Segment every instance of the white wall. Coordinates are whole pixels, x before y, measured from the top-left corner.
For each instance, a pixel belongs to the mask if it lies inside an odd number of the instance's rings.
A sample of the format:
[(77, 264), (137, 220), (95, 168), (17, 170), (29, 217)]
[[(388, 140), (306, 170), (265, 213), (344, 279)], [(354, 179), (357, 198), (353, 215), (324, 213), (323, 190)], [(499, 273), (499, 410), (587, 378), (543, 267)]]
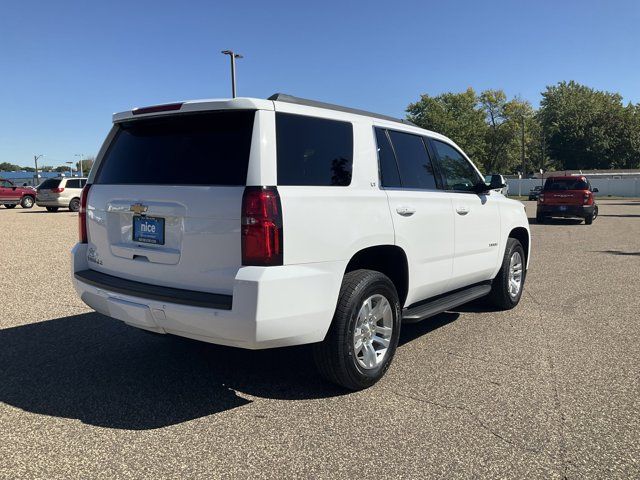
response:
[[(590, 177), (589, 181), (593, 187), (598, 188), (599, 192), (595, 196), (604, 197), (608, 195), (626, 197), (640, 197), (640, 178), (623, 178), (619, 179), (605, 178), (600, 179)], [(541, 179), (507, 179), (509, 190), (508, 195), (518, 195), (520, 190), (521, 195), (528, 195), (529, 191), (535, 186), (542, 185)]]

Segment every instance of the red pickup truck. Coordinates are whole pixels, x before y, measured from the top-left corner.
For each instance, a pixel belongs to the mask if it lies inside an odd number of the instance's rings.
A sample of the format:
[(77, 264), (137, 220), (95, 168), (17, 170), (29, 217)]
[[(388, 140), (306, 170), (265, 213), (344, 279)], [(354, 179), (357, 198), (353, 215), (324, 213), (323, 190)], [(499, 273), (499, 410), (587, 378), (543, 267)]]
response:
[(593, 193), (598, 193), (598, 188), (593, 188), (587, 178), (583, 176), (554, 176), (547, 179), (543, 189), (538, 196), (536, 221), (541, 224), (548, 218), (552, 217), (575, 218), (582, 218), (589, 226), (598, 215), (598, 207)]
[(19, 203), (22, 208), (32, 208), (35, 202), (36, 191), (28, 187), (21, 187), (17, 186), (10, 180), (0, 178), (0, 204), (3, 204), (7, 208), (15, 208)]

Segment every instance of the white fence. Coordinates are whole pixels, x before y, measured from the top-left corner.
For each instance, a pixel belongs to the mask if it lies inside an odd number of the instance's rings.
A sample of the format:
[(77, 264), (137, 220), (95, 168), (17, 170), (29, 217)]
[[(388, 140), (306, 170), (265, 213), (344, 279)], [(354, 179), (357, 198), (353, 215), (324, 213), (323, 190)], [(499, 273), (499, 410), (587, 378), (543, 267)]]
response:
[[(598, 188), (599, 192), (595, 196), (604, 197), (608, 196), (633, 197), (640, 197), (640, 178), (598, 178), (588, 177), (592, 187)], [(540, 179), (506, 179), (509, 187), (508, 195), (527, 195), (532, 188), (543, 184)]]

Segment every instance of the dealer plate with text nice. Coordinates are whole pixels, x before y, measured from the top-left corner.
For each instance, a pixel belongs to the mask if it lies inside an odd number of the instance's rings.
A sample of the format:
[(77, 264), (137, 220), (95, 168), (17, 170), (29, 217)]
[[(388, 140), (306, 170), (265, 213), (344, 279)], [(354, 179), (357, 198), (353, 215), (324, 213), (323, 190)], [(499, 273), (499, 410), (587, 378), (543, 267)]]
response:
[(164, 245), (165, 239), (165, 219), (163, 218), (140, 216), (133, 216), (133, 241), (142, 243)]

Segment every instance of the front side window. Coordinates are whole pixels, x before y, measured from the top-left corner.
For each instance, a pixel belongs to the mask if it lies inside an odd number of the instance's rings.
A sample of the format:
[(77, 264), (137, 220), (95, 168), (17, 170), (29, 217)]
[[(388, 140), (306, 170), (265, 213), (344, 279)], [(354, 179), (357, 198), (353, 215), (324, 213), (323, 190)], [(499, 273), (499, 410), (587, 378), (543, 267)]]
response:
[(79, 185), (79, 180), (68, 180), (66, 183), (66, 187), (69, 188), (80, 188)]
[(474, 191), (477, 184), (483, 181), (471, 164), (460, 152), (451, 146), (443, 142), (436, 140), (431, 140), (439, 160), (440, 169), (444, 178), (445, 186), (446, 190), (465, 191)]
[(348, 186), (351, 182), (353, 158), (353, 128), (351, 123), (327, 119), (284, 113), (276, 113), (277, 175), (279, 185), (334, 186)]
[(0, 187), (9, 188), (11, 188), (13, 186), (9, 181), (3, 180), (1, 181), (0, 182)]
[(416, 135), (395, 131), (389, 131), (389, 135), (395, 152), (403, 188), (430, 189), (437, 189), (435, 174), (432, 163), (422, 137)]

